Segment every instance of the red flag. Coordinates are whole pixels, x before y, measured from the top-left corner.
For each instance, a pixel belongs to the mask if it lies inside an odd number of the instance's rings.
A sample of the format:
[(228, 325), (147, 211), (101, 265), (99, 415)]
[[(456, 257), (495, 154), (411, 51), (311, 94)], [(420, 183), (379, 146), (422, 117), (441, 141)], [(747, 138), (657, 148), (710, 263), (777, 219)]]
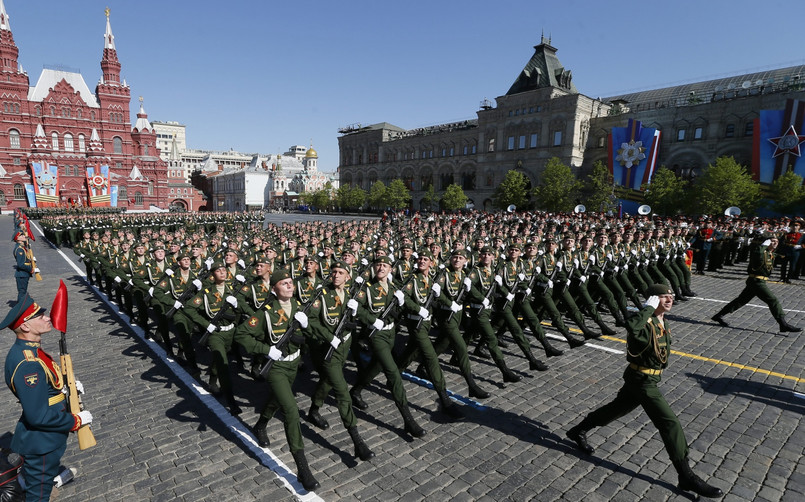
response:
[(67, 316), (68, 298), (66, 286), (62, 280), (60, 280), (60, 285), (51, 307), (51, 311), (50, 316), (53, 327), (60, 332), (66, 332), (67, 328)]
[(31, 230), (30, 225), (30, 223), (27, 217), (25, 218), (26, 230), (28, 237), (33, 241), (35, 241), (35, 239), (34, 235)]

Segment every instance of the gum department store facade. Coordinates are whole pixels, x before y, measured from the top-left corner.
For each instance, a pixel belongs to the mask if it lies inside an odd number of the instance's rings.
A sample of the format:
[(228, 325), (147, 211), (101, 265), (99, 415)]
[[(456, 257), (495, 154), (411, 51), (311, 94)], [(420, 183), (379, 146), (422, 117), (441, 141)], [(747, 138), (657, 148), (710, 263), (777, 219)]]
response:
[(689, 180), (720, 156), (729, 155), (747, 167), (752, 161), (754, 124), (761, 110), (784, 108), (788, 99), (805, 99), (805, 65), (604, 98), (591, 98), (580, 93), (573, 82), (571, 72), (562, 66), (550, 41), (543, 38), (530, 59), (506, 94), (496, 99), (496, 106), (485, 100), (474, 120), (406, 130), (385, 122), (368, 126), (353, 125), (339, 130), (339, 170), (341, 183), (359, 186), (367, 191), (377, 179), (387, 184), (395, 179), (402, 179), (412, 191), (412, 208), (425, 209), (421, 202), (428, 185), (432, 183), (437, 195), (454, 183), (460, 185), (476, 209), (490, 209), (494, 191), (510, 169), (523, 171), (532, 186), (539, 185), (539, 177), (549, 159), (556, 156), (580, 178), (589, 173), (595, 161), (608, 162), (608, 135), (614, 127), (625, 127), (630, 117), (662, 132), (657, 167), (664, 165)]

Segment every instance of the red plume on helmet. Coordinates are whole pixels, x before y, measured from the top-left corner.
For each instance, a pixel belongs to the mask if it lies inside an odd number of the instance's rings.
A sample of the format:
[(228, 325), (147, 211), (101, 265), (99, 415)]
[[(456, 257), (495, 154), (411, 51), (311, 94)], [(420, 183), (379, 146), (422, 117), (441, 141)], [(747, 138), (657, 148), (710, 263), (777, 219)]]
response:
[(64, 284), (63, 280), (60, 280), (60, 284), (52, 305), (50, 316), (53, 327), (57, 330), (64, 333), (67, 329), (67, 317), (68, 297), (66, 285)]

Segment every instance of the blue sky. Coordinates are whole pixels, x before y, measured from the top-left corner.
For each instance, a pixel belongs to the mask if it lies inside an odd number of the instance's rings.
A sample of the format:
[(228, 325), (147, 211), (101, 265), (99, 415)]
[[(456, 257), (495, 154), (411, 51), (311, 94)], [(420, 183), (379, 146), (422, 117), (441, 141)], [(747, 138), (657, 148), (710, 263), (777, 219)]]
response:
[(386, 121), (407, 129), (473, 118), (482, 99), (504, 95), (539, 43), (541, 31), (550, 36), (564, 66), (573, 72), (573, 81), (581, 93), (596, 97), (805, 63), (799, 35), (805, 7), (796, 1), (680, 0), (673, 2), (489, 0), (326, 1), (88, 0), (4, 0), (21, 61), (34, 85), (43, 65), (61, 65), (80, 70), (92, 91), (99, 79), (105, 24), (104, 8), (108, 6), (123, 76), (132, 89), (132, 118), (141, 95), (150, 120), (174, 120), (186, 125), (188, 147), (278, 154), (294, 144), (315, 145), (321, 170), (334, 171), (338, 163), (337, 128), (354, 123), (369, 124)]

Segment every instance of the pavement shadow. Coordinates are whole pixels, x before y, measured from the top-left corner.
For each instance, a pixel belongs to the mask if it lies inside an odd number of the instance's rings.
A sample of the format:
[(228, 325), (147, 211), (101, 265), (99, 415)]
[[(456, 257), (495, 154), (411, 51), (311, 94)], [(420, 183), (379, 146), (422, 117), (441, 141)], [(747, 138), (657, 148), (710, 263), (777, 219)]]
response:
[(759, 402), (768, 406), (772, 406), (799, 414), (805, 415), (805, 399), (798, 398), (792, 390), (778, 385), (769, 384), (726, 377), (713, 378), (693, 373), (686, 373), (687, 376), (697, 381), (704, 391), (718, 395), (731, 395), (748, 399)]

